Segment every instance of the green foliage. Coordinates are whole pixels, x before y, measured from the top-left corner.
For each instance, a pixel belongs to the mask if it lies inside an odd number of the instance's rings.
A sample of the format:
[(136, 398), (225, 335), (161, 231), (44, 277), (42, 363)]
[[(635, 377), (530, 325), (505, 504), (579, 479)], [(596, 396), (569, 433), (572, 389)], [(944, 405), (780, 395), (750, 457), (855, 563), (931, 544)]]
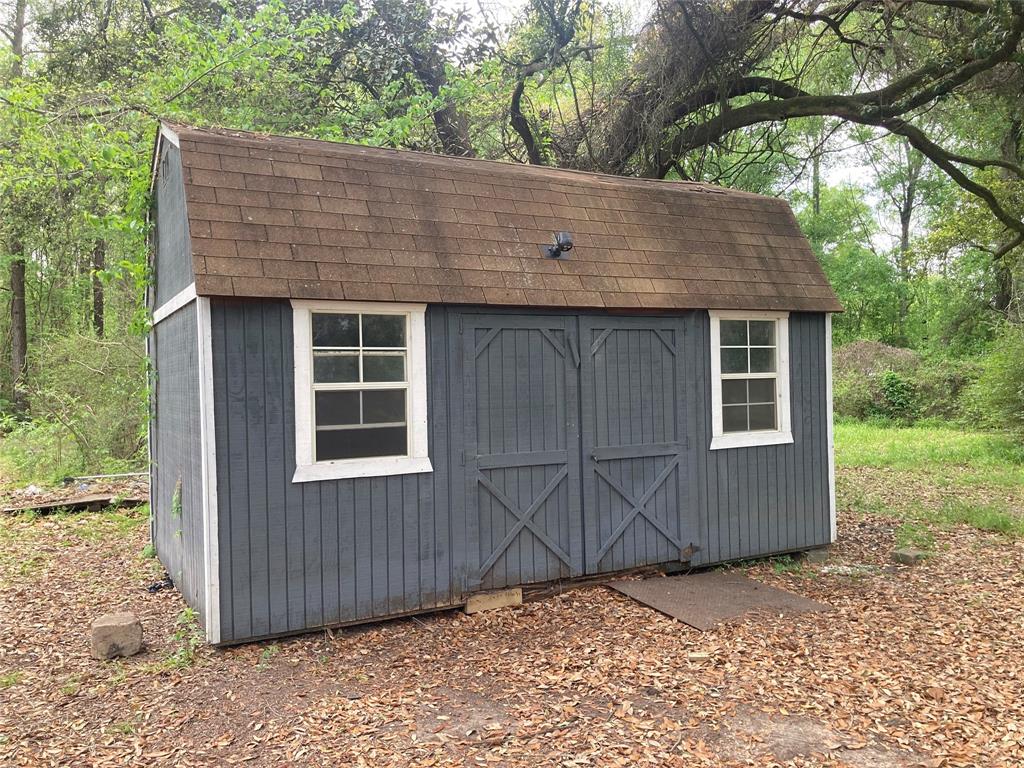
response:
[[(141, 341), (148, 325), (141, 299), (148, 279), (150, 157), (157, 118), (431, 151), (448, 151), (438, 126), (446, 120), (463, 128), (479, 156), (524, 161), (524, 142), (509, 126), (510, 95), (522, 85), (522, 112), (545, 161), (624, 173), (650, 173), (682, 124), (714, 120), (722, 108), (712, 100), (701, 112), (677, 114), (680, 83), (704, 84), (687, 48), (675, 49), (655, 24), (637, 35), (642, 20), (628, 4), (531, 2), (508, 14), (507, 24), (482, 30), (480, 20), (431, 0), (319, 3), (274, 1), (235, 5), (114, 2), (103, 4), (31, 4), (31, 49), (18, 78), (6, 42), (0, 55), (0, 272), (15, 258), (26, 260), (30, 366), (28, 385), (31, 419), (0, 423), (0, 471), (21, 483), (140, 466), (146, 413)], [(812, 115), (738, 130), (678, 158), (668, 176), (707, 180), (761, 192), (790, 194), (802, 225), (846, 309), (833, 323), (837, 345), (864, 339), (908, 346), (920, 354), (913, 368), (883, 367), (859, 377), (838, 371), (834, 390), (839, 414), (897, 421), (960, 417), (959, 394), (974, 378), (977, 365), (960, 359), (987, 353), (1002, 315), (993, 305), (1014, 257), (991, 258), (1007, 237), (983, 204), (934, 172), (905, 141), (866, 127), (842, 132), (839, 119)], [(859, 76), (889, 80), (895, 64), (881, 55), (869, 69), (806, 25), (791, 24), (784, 45), (772, 42), (741, 67), (744, 74), (769, 76), (821, 93), (850, 91)], [(952, 151), (993, 157), (1006, 148), (1007, 128), (1016, 116), (1018, 94), (992, 90), (944, 100), (913, 119)], [(1009, 356), (996, 347), (985, 363), (984, 385), (972, 390), (972, 409), (994, 427), (1022, 428)], [(835, 135), (858, 143), (873, 172), (855, 184), (827, 184)], [(1020, 182), (997, 167), (964, 169), (1016, 212), (1024, 208)], [(647, 80), (673, 98), (636, 102), (640, 121), (610, 120), (635, 83)], [(622, 143), (622, 125), (641, 138), (640, 148), (620, 164), (595, 142)], [(892, 248), (892, 216), (908, 200), (914, 205), (908, 243)], [(117, 344), (97, 340), (92, 330), (92, 295), (97, 287), (105, 294), (106, 337)], [(909, 59), (934, 57), (919, 35), (895, 33)], [(734, 64), (728, 55), (708, 72), (727, 80)], [(754, 106), (766, 93), (732, 98), (730, 107)], [(1002, 9), (977, 31), (986, 34), (1006, 21)], [(0, 366), (0, 390), (11, 391), (10, 366)], [(0, 335), (10, 339), (9, 313), (0, 313)], [(872, 14), (850, 16), (854, 29)], [(104, 253), (105, 264), (93, 267), (93, 253)], [(935, 18), (918, 13), (923, 30)]]
[(175, 485), (172, 496), (171, 511), (172, 517), (176, 518), (180, 518), (182, 514), (182, 479), (179, 477)]
[(1020, 437), (1024, 435), (1024, 326), (1007, 324), (1001, 329), (991, 351), (982, 359), (980, 376), (968, 393), (969, 410), (973, 420), (992, 429), (1006, 430)]
[(70, 475), (137, 470), (143, 466), (145, 442), (144, 358), (140, 339), (130, 337), (122, 341), (108, 341), (76, 334), (69, 336), (51, 335), (39, 340), (32, 350), (30, 385), (33, 407), (33, 419), (23, 422), (8, 418), (0, 424), (4, 434), (0, 442), (0, 472), (24, 482), (52, 482)]
[(782, 555), (782, 556), (771, 558), (770, 560), (773, 571), (778, 575), (788, 574), (797, 575), (803, 575), (806, 569), (805, 564), (802, 559), (789, 555)]
[(272, 643), (264, 648), (260, 655), (259, 661), (257, 665), (258, 669), (263, 670), (268, 669), (271, 665), (272, 660), (279, 654), (281, 649), (279, 645), (275, 643)]
[(160, 665), (158, 671), (187, 669), (196, 663), (199, 653), (205, 642), (204, 635), (198, 621), (198, 614), (190, 607), (184, 609), (177, 618), (175, 624), (175, 631), (172, 638), (177, 647), (168, 654)]
[(140, 558), (145, 559), (155, 559), (157, 555), (156, 549), (152, 542), (145, 545), (140, 553)]
[(891, 419), (899, 423), (906, 424), (913, 423), (918, 413), (917, 394), (915, 384), (894, 371), (889, 370), (884, 372), (881, 377), (880, 384), (881, 400), (878, 415)]
[(979, 367), (974, 361), (940, 357), (924, 357), (916, 352), (875, 342), (859, 341), (834, 349), (834, 405), (837, 416), (860, 419), (881, 419), (904, 425), (923, 419), (936, 419), (954, 422), (964, 418), (963, 396), (978, 375)]

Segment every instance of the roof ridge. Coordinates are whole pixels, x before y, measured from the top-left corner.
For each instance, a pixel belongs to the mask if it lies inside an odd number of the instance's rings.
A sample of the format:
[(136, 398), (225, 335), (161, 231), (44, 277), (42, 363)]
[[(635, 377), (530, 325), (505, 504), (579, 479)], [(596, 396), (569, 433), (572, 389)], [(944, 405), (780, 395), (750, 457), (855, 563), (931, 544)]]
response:
[(538, 176), (547, 173), (574, 178), (587, 177), (600, 180), (604, 179), (618, 184), (627, 183), (702, 194), (725, 195), (763, 200), (777, 200), (771, 196), (734, 188), (692, 181), (619, 175), (603, 172), (554, 166), (525, 164), (493, 159), (440, 154), (421, 150), (403, 149), (367, 144), (362, 144), (298, 135), (290, 135), (213, 126), (198, 126), (166, 120), (159, 121), (179, 134), (188, 133), (225, 138), (260, 141), (279, 140), (294, 142), (306, 142), (322, 146), (326, 151), (342, 153), (346, 150), (360, 150), (391, 155), (397, 160), (408, 159), (411, 154), (431, 163), (446, 164), (454, 163), (469, 169), (480, 164), (495, 165), (503, 170)]

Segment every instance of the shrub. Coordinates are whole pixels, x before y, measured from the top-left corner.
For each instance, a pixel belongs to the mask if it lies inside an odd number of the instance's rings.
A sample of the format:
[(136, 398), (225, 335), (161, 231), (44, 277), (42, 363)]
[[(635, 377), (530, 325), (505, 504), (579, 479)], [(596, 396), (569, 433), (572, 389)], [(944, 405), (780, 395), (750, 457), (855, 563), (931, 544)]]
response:
[(925, 359), (914, 374), (914, 382), (917, 392), (919, 410), (918, 418), (946, 421), (959, 421), (964, 415), (963, 402), (967, 391), (978, 378), (981, 368), (976, 360), (943, 357)]
[(962, 415), (962, 395), (978, 375), (978, 366), (975, 362), (942, 357), (926, 358), (914, 351), (871, 341), (857, 341), (836, 349), (834, 355), (834, 405), (837, 416), (862, 420), (873, 419), (908, 424), (924, 419), (943, 421), (957, 421)]
[(1024, 437), (1024, 326), (1007, 324), (1000, 331), (991, 351), (982, 360), (980, 377), (968, 390), (966, 397), (971, 418), (978, 424), (995, 429), (1006, 430)]
[(903, 424), (911, 424), (916, 418), (918, 413), (917, 390), (915, 385), (910, 379), (891, 370), (886, 370), (880, 378), (880, 402), (875, 406), (878, 410), (877, 415), (888, 418)]
[(68, 475), (120, 471), (136, 468), (140, 465), (145, 445), (145, 361), (140, 339), (132, 338), (117, 341), (75, 336), (42, 338), (35, 344), (30, 362), (29, 380), (30, 420), (21, 422), (8, 418), (0, 426), (4, 433), (0, 446), (0, 464), (9, 478), (19, 482), (52, 481)]

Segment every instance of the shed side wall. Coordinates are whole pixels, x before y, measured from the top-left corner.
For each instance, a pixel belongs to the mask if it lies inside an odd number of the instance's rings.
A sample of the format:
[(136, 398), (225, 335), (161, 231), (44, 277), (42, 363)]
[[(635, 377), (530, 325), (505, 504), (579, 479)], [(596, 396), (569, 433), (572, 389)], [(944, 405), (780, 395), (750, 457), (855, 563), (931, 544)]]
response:
[(288, 302), (213, 300), (211, 308), (220, 548), (221, 607), (221, 640), (227, 642), (297, 631), (308, 628), (420, 610), (453, 603), (449, 552), (447, 398), (443, 310), (429, 309), (426, 319), (428, 366), (430, 373), (428, 412), (433, 473), (295, 484), (290, 482), (295, 468), (292, 310)]
[(205, 617), (205, 579), (199, 396), (199, 368), (196, 306), (193, 302), (169, 316), (152, 329), (151, 352), (154, 369), (154, 397), (151, 425), (153, 467), (151, 471), (152, 529), (154, 543), (160, 560), (187, 603)]
[(160, 163), (154, 191), (156, 230), (156, 257), (154, 265), (153, 308), (159, 308), (194, 281), (189, 225), (187, 216), (181, 156), (179, 148), (167, 141), (162, 141)]
[[(450, 381), (460, 308), (432, 306), (427, 311), (428, 413), (432, 474), (295, 484), (292, 309), (283, 301), (213, 299), (212, 336), (219, 518), (222, 642), (231, 642), (454, 604), (463, 596), (470, 561), (469, 516), (476, 514), (451, 487), (461, 476), (461, 382)], [(688, 445), (682, 515), (695, 540), (694, 566), (821, 545), (829, 542), (824, 315), (793, 313), (790, 320), (791, 389), (794, 444), (711, 451), (709, 316), (702, 310), (675, 316), (685, 329), (682, 384), (679, 393)], [(578, 322), (578, 314), (562, 314), (570, 324)]]
[(694, 409), (695, 444), (701, 448), (692, 455), (691, 475), (699, 511), (698, 525), (701, 547), (694, 555), (692, 565), (706, 565), (726, 561), (827, 545), (831, 541), (829, 509), (825, 318), (821, 313), (791, 313), (789, 322), (790, 344), (790, 386), (793, 444), (713, 450), (709, 449), (712, 433), (710, 403), (710, 320), (706, 311), (691, 314), (687, 348), (687, 377), (691, 383), (686, 392), (696, 392), (703, 407)]

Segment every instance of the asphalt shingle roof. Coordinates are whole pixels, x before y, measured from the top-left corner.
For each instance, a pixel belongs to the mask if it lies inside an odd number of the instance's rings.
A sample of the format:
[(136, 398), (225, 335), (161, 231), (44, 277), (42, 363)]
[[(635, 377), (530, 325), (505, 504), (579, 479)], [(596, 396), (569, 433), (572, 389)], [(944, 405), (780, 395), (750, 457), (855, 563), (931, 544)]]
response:
[[(842, 309), (786, 201), (702, 184), (645, 180), (319, 141), (167, 125), (179, 138), (197, 293), (203, 295), (459, 303), (525, 306), (632, 309), (720, 308), (838, 311)], [(540, 250), (558, 231), (571, 231), (576, 246), (563, 260), (546, 259)]]

